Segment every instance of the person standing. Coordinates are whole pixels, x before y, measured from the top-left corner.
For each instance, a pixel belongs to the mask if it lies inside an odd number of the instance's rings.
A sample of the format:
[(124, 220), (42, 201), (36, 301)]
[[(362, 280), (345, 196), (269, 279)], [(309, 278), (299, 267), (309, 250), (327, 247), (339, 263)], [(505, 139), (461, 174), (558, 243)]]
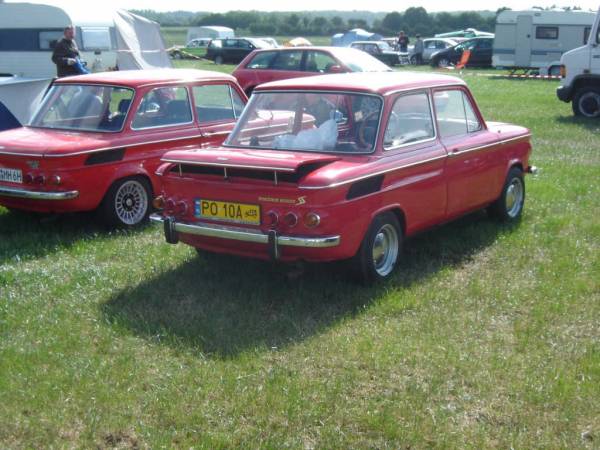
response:
[(415, 65), (419, 65), (423, 64), (423, 59), (424, 43), (422, 39), (421, 38), (420, 34), (416, 34), (416, 40), (414, 46), (414, 55)]
[(405, 35), (404, 31), (400, 31), (398, 37), (397, 45), (400, 52), (404, 52), (404, 53), (408, 52), (409, 39), (407, 35)]
[(71, 25), (64, 29), (64, 36), (55, 45), (52, 55), (52, 61), (57, 65), (57, 76), (62, 77), (81, 74), (86, 72), (82, 72), (82, 68), (83, 68), (79, 59), (79, 51), (75, 39), (75, 27)]

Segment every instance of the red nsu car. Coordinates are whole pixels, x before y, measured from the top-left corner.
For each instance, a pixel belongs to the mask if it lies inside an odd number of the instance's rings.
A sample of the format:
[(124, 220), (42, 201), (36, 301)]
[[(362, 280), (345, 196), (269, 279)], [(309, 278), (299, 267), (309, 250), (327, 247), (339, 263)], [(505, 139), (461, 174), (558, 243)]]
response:
[(155, 202), (164, 209), (150, 219), (163, 224), (167, 243), (183, 242), (202, 250), (286, 261), (327, 261), (351, 259), (359, 275), (368, 282), (389, 277), (399, 257), (403, 240), (417, 232), (487, 206), (500, 219), (515, 221), (521, 217), (525, 196), (524, 174), (535, 170), (527, 164), (531, 150), (529, 130), (518, 126), (485, 122), (464, 82), (450, 76), (404, 73), (369, 73), (328, 75), (269, 83), (257, 87), (234, 130), (222, 147), (208, 150), (171, 151), (166, 154), (158, 171), (162, 179), (162, 194)]
[(148, 218), (152, 198), (159, 189), (156, 173), (161, 157), (167, 150), (188, 145), (203, 147), (220, 145), (231, 131), (247, 100), (245, 95), (233, 77), (221, 73), (195, 70), (158, 70), (154, 71), (121, 71), (70, 77), (57, 80), (49, 91), (29, 126), (0, 133), (0, 204), (11, 209), (50, 213), (98, 210), (105, 221), (114, 226), (134, 226)]

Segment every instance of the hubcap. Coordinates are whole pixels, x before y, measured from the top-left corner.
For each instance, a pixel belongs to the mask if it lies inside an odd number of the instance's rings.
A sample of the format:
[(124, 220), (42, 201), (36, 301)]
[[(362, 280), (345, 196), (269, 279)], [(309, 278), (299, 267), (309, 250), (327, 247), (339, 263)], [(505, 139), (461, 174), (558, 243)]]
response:
[(594, 92), (587, 92), (580, 97), (579, 102), (579, 108), (582, 114), (587, 117), (596, 117), (600, 116), (600, 95)]
[(120, 221), (127, 225), (134, 225), (140, 222), (145, 216), (148, 206), (148, 200), (146, 191), (139, 181), (131, 180), (121, 185), (118, 190), (115, 197), (115, 211)]
[(507, 189), (506, 196), (506, 210), (509, 217), (514, 218), (518, 216), (522, 207), (523, 201), (523, 193), (524, 193), (522, 180), (518, 178), (513, 178), (510, 183)]
[(392, 271), (397, 260), (398, 254), (398, 235), (396, 230), (391, 224), (385, 224), (377, 232), (373, 243), (372, 252), (373, 264), (376, 272), (381, 276), (386, 276)]

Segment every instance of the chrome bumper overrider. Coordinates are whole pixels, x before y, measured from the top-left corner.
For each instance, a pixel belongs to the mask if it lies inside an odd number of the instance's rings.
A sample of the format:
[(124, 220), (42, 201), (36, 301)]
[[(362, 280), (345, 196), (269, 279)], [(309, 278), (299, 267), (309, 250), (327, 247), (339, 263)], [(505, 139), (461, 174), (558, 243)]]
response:
[(150, 221), (164, 224), (165, 236), (167, 242), (172, 243), (178, 242), (177, 233), (182, 233), (208, 237), (212, 237), (254, 243), (265, 244), (269, 245), (271, 256), (276, 259), (279, 257), (278, 246), (310, 248), (325, 248), (337, 246), (340, 242), (340, 236), (310, 237), (293, 236), (279, 235), (273, 230), (266, 234), (258, 230), (217, 225), (198, 222), (192, 224), (176, 221), (171, 217), (166, 218), (158, 214), (151, 214)]
[(28, 199), (37, 200), (70, 200), (78, 197), (79, 193), (78, 191), (51, 191), (47, 192), (41, 191), (32, 191), (23, 189), (0, 186), (0, 197), (7, 197)]

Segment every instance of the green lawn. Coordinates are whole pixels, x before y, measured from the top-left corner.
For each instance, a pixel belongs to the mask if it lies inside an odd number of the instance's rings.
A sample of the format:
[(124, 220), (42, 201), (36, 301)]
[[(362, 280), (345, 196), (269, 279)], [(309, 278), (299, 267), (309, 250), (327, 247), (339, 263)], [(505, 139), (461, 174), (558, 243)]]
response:
[[(600, 432), (600, 122), (572, 118), (570, 107), (554, 98), (555, 81), (491, 79), (489, 71), (469, 71), (464, 75), (488, 120), (514, 122), (532, 129), (534, 151), (531, 162), (541, 169), (538, 177), (527, 177), (527, 202), (522, 222), (514, 227), (499, 225), (479, 212), (410, 240), (394, 278), (388, 284), (366, 289), (348, 281), (341, 265), (308, 266), (300, 276), (287, 266), (224, 256), (199, 256), (189, 246), (165, 244), (161, 229), (150, 226), (136, 231), (107, 232), (89, 215), (67, 215), (54, 220), (0, 210), (0, 448), (344, 448), (450, 448), (551, 449), (598, 448)], [(231, 70), (231, 66), (186, 62), (185, 66)]]

